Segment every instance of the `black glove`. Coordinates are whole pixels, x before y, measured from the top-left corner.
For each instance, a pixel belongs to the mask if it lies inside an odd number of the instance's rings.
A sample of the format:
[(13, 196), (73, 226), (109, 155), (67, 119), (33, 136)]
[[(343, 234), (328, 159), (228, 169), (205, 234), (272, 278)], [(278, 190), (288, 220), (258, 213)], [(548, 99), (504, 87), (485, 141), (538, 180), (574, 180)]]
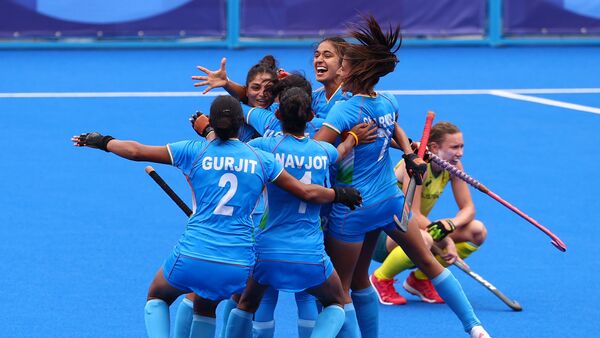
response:
[[(455, 224), (449, 219), (444, 220), (440, 220), (430, 223), (427, 227), (427, 231), (432, 237), (434, 241), (438, 242), (444, 239), (448, 235), (453, 232), (456, 228)], [(445, 221), (448, 224), (444, 224)]]
[(191, 123), (194, 130), (201, 136), (205, 138), (206, 138), (208, 134), (214, 130), (210, 125), (209, 118), (201, 112), (199, 110), (188, 119)]
[(405, 161), (405, 164), (408, 175), (412, 178), (414, 178), (417, 185), (422, 185), (422, 178), (427, 169), (427, 164), (423, 163), (421, 164), (417, 164), (413, 161), (419, 157), (415, 154), (412, 153), (408, 154), (403, 154), (402, 157)]
[(96, 131), (91, 133), (87, 133), (79, 135), (79, 141), (77, 142), (79, 146), (86, 146), (103, 150), (108, 152), (107, 145), (110, 141), (114, 139), (112, 136), (104, 136)]
[(359, 191), (351, 187), (347, 187), (333, 186), (332, 188), (335, 193), (335, 197), (333, 203), (341, 203), (345, 205), (351, 209), (351, 210), (355, 210), (356, 206), (360, 206), (362, 202), (362, 198)]

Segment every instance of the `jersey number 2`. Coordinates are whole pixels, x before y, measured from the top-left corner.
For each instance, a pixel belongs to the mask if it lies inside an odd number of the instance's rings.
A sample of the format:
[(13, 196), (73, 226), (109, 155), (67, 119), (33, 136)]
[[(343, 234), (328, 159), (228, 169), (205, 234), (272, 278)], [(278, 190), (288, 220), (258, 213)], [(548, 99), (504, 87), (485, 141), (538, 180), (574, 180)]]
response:
[(229, 216), (232, 216), (233, 212), (233, 207), (225, 204), (233, 198), (237, 190), (238, 184), (237, 177), (231, 173), (225, 173), (220, 179), (218, 185), (219, 187), (224, 188), (227, 183), (231, 183), (229, 189), (219, 202), (216, 208), (214, 209), (213, 214)]

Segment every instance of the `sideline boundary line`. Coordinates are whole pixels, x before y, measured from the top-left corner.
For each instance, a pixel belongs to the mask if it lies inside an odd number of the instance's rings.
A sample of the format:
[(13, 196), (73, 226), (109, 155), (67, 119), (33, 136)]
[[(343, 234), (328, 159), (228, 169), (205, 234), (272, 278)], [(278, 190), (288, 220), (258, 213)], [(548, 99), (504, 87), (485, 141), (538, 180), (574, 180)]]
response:
[(546, 105), (558, 107), (568, 109), (575, 110), (592, 113), (600, 115), (600, 108), (598, 108), (576, 104), (555, 100), (537, 97), (519, 94), (507, 91), (498, 90), (494, 90), (489, 94), (496, 96), (502, 97), (510, 99), (531, 102)]
[[(555, 100), (531, 96), (522, 94), (600, 94), (600, 88), (540, 88), (536, 89), (450, 89), (428, 90), (382, 90), (382, 92), (400, 96), (419, 96), (442, 95), (489, 95), (511, 99), (535, 103), (591, 113), (600, 115), (600, 108), (593, 107)], [(211, 97), (226, 94), (226, 91), (214, 91), (203, 95), (200, 91), (195, 91), (191, 92), (28, 92), (0, 92), (0, 99), (24, 99), (47, 98), (135, 98), (144, 97), (148, 98), (157, 97)]]

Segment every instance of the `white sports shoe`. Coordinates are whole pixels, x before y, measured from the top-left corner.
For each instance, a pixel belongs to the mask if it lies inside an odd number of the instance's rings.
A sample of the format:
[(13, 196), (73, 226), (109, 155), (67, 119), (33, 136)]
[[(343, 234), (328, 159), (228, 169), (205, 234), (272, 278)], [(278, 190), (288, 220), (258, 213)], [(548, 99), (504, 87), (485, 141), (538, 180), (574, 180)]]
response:
[(482, 326), (478, 325), (478, 326), (473, 327), (470, 332), (470, 337), (473, 338), (492, 338)]

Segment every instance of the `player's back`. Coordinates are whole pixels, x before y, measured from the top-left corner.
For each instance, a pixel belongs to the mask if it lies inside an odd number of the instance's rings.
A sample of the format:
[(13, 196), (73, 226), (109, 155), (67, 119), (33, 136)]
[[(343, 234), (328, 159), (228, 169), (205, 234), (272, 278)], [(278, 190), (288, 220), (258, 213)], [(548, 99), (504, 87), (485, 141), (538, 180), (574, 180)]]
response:
[(179, 245), (182, 253), (195, 257), (236, 264), (248, 265), (253, 263), (252, 240), (253, 224), (250, 216), (265, 185), (270, 179), (274, 179), (281, 171), (281, 166), (275, 162), (272, 155), (253, 148), (238, 140), (232, 139), (227, 141), (216, 140), (209, 142), (204, 140), (186, 141), (168, 145), (175, 164), (185, 173), (193, 192), (194, 213), (189, 221), (185, 232), (180, 240)]
[(358, 189), (363, 197), (363, 205), (367, 206), (386, 198), (398, 192), (392, 164), (389, 154), (390, 143), (393, 137), (394, 125), (398, 115), (397, 102), (393, 96), (379, 94), (375, 97), (356, 95), (347, 100), (336, 105), (330, 111), (325, 124), (340, 132), (348, 131), (358, 123), (374, 121), (378, 128), (377, 131), (378, 135), (374, 143), (362, 144), (354, 148), (349, 155), (337, 164), (336, 184), (350, 185)]
[[(322, 252), (323, 246), (323, 236), (320, 224), (320, 205), (307, 203), (274, 185), (269, 183), (267, 190), (266, 211), (256, 237), (256, 248), (258, 253), (305, 254), (313, 254)], [(324, 185), (328, 174), (329, 165), (337, 160), (337, 150), (330, 144), (313, 140), (305, 137), (299, 138), (287, 134), (276, 137), (254, 139), (250, 144), (255, 147), (273, 153), (277, 159), (292, 176), (304, 183), (310, 183)], [(289, 245), (292, 240), (294, 245)]]

